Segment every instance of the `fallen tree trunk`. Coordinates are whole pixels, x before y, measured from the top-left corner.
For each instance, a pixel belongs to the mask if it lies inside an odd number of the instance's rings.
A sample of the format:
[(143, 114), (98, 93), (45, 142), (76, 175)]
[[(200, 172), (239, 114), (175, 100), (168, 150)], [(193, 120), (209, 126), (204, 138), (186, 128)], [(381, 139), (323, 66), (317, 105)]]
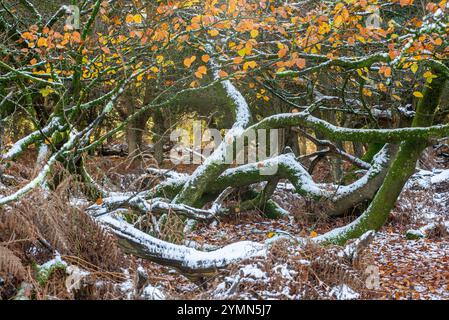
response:
[(219, 269), (229, 265), (252, 257), (265, 256), (267, 252), (267, 246), (262, 244), (248, 241), (243, 241), (234, 243), (217, 250), (209, 252), (200, 251), (186, 246), (173, 244), (153, 237), (135, 228), (126, 222), (110, 216), (111, 215), (103, 215), (96, 220), (104, 225), (116, 235), (122, 248), (127, 252), (146, 259), (165, 265), (173, 267), (185, 274), (192, 276), (198, 275), (202, 276), (215, 273)]

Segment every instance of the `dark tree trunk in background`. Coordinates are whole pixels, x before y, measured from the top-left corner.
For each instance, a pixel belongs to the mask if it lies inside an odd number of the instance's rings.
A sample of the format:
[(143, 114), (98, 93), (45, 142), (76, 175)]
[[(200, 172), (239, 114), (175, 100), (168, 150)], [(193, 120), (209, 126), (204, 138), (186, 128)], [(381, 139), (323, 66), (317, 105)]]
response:
[[(300, 154), (300, 148), (298, 138), (298, 134), (290, 128), (288, 128), (283, 130), (284, 134), (284, 138), (285, 146), (286, 146), (290, 147), (295, 155), (295, 156), (299, 156)], [(280, 153), (285, 148), (280, 148)]]
[(363, 144), (359, 142), (352, 142), (354, 153), (354, 155), (358, 158), (362, 158), (364, 154), (363, 148)]
[(156, 109), (153, 113), (152, 117), (154, 125), (153, 128), (153, 140), (154, 148), (153, 146), (154, 153), (154, 157), (158, 164), (162, 164), (164, 157), (164, 152), (163, 148), (168, 139), (165, 134), (166, 129), (165, 126), (164, 117), (162, 112), (160, 109)]
[[(143, 139), (143, 135), (146, 125), (147, 117), (138, 117), (138, 118), (128, 123), (126, 131), (126, 136), (128, 147), (129, 156), (136, 159), (140, 157), (140, 154), (142, 150)], [(135, 104), (130, 109), (131, 114), (135, 112)]]

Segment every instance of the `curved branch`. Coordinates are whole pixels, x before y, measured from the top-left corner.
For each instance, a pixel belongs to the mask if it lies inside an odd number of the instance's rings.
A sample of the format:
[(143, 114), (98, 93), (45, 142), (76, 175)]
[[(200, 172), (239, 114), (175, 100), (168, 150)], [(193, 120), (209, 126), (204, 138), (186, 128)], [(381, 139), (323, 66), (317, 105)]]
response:
[(66, 151), (72, 149), (79, 137), (78, 135), (72, 134), (68, 141), (64, 144), (62, 148), (51, 157), (46, 164), (42, 169), (36, 178), (35, 178), (25, 186), (20, 189), (14, 193), (8, 196), (0, 197), (0, 206), (4, 205), (11, 202), (18, 200), (36, 187), (42, 182), (43, 182), (46, 177), (50, 171), (52, 167), (57, 161), (60, 156)]
[(449, 136), (449, 124), (443, 125), (438, 125), (426, 127), (412, 127), (392, 129), (354, 129), (339, 127), (331, 124), (321, 119), (312, 116), (308, 110), (298, 113), (280, 114), (269, 117), (250, 127), (247, 130), (267, 129), (282, 128), (294, 126), (303, 126), (312, 128), (320, 132), (325, 135), (330, 139), (340, 141), (345, 141), (387, 143), (395, 143), (407, 140), (427, 139)]
[[(250, 109), (244, 97), (231, 82), (230, 80), (226, 80), (221, 83), (225, 92), (228, 97), (231, 110), (234, 110), (235, 118), (235, 122), (232, 128), (226, 134), (222, 142), (214, 152), (195, 171), (174, 200), (175, 203), (181, 203), (189, 205), (194, 205), (202, 196), (206, 190), (229, 165), (226, 160), (233, 154), (234, 143), (237, 137), (241, 136), (241, 134), (251, 121), (251, 116)], [(215, 80), (220, 79), (218, 68), (216, 69), (214, 76)], [(216, 67), (215, 63), (211, 59), (211, 64)]]
[(153, 237), (133, 227), (131, 224), (108, 215), (97, 218), (97, 221), (104, 225), (119, 238), (119, 243), (125, 251), (149, 260), (176, 268), (182, 272), (192, 275), (212, 273), (230, 264), (238, 262), (252, 257), (265, 256), (267, 252), (267, 248), (265, 245), (253, 242), (243, 241), (231, 244), (217, 250), (208, 252), (200, 251), (186, 246), (173, 244)]

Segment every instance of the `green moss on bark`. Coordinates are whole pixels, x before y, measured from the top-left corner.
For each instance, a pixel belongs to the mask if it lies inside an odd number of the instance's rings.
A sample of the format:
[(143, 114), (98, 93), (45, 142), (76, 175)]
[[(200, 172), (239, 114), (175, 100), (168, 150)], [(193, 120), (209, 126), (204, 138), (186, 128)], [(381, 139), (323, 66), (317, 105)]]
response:
[[(400, 194), (406, 182), (415, 171), (416, 163), (427, 144), (427, 140), (418, 138), (405, 141), (400, 144), (399, 150), (391, 166), (381, 187), (370, 205), (364, 213), (359, 218), (349, 225), (340, 229), (335, 230), (322, 236), (319, 240), (325, 243), (343, 244), (349, 239), (359, 237), (369, 230), (378, 230), (384, 225)], [(431, 85), (426, 85), (424, 92), (424, 97), (419, 101), (412, 127), (424, 127), (432, 125), (434, 114), (439, 104), (440, 99), (445, 82), (445, 79), (440, 76), (433, 81)]]

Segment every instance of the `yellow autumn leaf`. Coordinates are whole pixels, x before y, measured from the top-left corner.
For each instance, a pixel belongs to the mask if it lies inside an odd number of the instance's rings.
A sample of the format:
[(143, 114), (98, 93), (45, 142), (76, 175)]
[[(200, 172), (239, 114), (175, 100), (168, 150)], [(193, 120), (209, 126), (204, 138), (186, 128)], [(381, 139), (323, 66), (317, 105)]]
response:
[(250, 34), (252, 38), (256, 38), (259, 34), (259, 31), (256, 29), (252, 29), (254, 30), (251, 30)]
[(267, 234), (267, 238), (272, 238), (277, 234), (274, 232), (268, 232)]
[(37, 45), (39, 47), (46, 47), (48, 46), (47, 39), (42, 37), (41, 36), (38, 40)]
[(243, 57), (245, 56), (247, 51), (246, 52), (246, 48), (244, 48), (240, 49), (237, 53), (239, 54), (239, 56)]
[(326, 22), (322, 22), (322, 24), (321, 22), (318, 29), (318, 33), (322, 35), (326, 34), (331, 30), (331, 26)]
[(39, 91), (42, 96), (45, 97), (46, 97), (52, 93), (55, 92), (51, 87), (47, 86), (47, 87), (42, 89)]
[(430, 71), (426, 71), (423, 75), (424, 78), (428, 78), (433, 76), (432, 72)]
[(432, 84), (433, 79), (438, 77), (431, 72), (432, 71), (428, 71), (424, 73), (423, 76), (425, 78), (426, 82), (430, 84), (431, 82)]
[(133, 21), (138, 24), (142, 23), (142, 16), (139, 14), (137, 14), (133, 16)]
[(366, 43), (366, 39), (364, 37), (357, 35), (356, 34), (356, 39), (361, 42), (364, 43)]
[(256, 61), (247, 61), (249, 62), (245, 62), (243, 66), (243, 70), (247, 70), (249, 68), (255, 68), (257, 65)]
[(214, 37), (218, 35), (219, 33), (219, 31), (214, 29), (215, 30), (209, 30), (208, 32), (210, 36)]
[(416, 73), (418, 69), (418, 65), (417, 63), (413, 63), (410, 68), (410, 70), (414, 73)]
[(317, 237), (318, 235), (316, 231), (311, 231), (310, 233), (310, 237), (313, 238)]
[(334, 21), (333, 25), (338, 28), (338, 27), (342, 25), (343, 21), (343, 17), (342, 15), (338, 15), (334, 20)]
[(423, 98), (423, 94), (421, 92), (417, 91), (413, 92), (413, 95), (418, 98)]

